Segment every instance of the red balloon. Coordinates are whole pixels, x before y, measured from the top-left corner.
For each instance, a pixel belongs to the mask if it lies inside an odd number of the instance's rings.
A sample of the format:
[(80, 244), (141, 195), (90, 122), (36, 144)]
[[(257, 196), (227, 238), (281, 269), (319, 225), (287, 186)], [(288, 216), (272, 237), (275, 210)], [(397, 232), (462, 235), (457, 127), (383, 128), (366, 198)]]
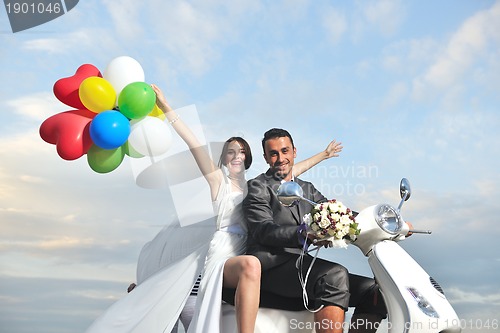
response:
[(55, 144), (60, 157), (66, 160), (75, 160), (87, 153), (93, 142), (92, 142), (89, 131), (90, 123), (97, 113), (84, 109), (80, 110), (73, 110), (60, 113), (50, 117), (43, 122), (40, 127), (40, 135), (43, 140), (51, 144)]
[(73, 107), (77, 109), (85, 109), (85, 107), (82, 103), (79, 96), (79, 88), (82, 81), (89, 77), (95, 76), (102, 77), (100, 71), (94, 66), (90, 64), (82, 64), (77, 70), (73, 76), (59, 79), (54, 85), (53, 90), (54, 94), (60, 101), (69, 106)]

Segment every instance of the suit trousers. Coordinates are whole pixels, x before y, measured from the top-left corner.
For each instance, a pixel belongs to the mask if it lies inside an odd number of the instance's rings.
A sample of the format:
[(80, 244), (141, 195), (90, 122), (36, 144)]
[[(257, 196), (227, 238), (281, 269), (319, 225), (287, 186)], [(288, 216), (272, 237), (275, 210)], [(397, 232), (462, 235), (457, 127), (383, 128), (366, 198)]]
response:
[[(346, 311), (348, 307), (355, 307), (355, 313), (371, 313), (380, 315), (382, 318), (386, 317), (387, 311), (380, 291), (374, 279), (349, 273), (345, 267), (339, 264), (317, 258), (314, 263), (308, 278), (306, 289), (309, 300), (308, 309), (317, 309), (322, 305), (327, 306), (331, 305), (340, 307)], [(262, 306), (266, 306), (266, 299), (272, 299), (272, 295), (276, 295), (278, 299), (284, 299), (286, 304), (284, 310), (297, 310), (298, 301), (302, 305), (302, 287), (299, 281), (296, 263), (299, 255), (285, 253), (290, 259), (279, 265), (262, 271), (261, 278), (261, 287), (264, 298)], [(304, 277), (314, 257), (306, 254), (303, 258), (303, 268), (301, 273)], [(282, 308), (279, 304), (274, 307), (271, 301), (269, 307)]]

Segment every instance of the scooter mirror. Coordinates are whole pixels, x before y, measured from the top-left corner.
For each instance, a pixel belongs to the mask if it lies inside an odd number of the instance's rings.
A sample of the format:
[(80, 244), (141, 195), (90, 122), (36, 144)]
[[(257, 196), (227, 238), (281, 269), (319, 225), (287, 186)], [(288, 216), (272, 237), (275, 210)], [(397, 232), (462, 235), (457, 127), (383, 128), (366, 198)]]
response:
[(300, 185), (295, 182), (289, 181), (290, 182), (285, 182), (280, 185), (277, 191), (277, 195), (279, 200), (282, 205), (287, 206), (292, 206), (297, 204), (301, 200), (307, 201), (313, 205), (316, 205), (316, 203), (308, 199), (303, 197), (303, 190)]
[(411, 194), (411, 190), (410, 183), (407, 178), (403, 178), (400, 183), (400, 195), (402, 200), (406, 201), (410, 198)]
[(406, 201), (410, 198), (411, 194), (410, 184), (408, 180), (405, 178), (403, 178), (400, 183), (400, 195), (402, 200), (400, 202), (397, 208), (398, 211), (400, 211), (403, 204)]
[(292, 206), (297, 204), (299, 200), (303, 199), (303, 191), (301, 187), (295, 182), (283, 182), (279, 187), (277, 191), (277, 195), (279, 200), (282, 205), (288, 206)]

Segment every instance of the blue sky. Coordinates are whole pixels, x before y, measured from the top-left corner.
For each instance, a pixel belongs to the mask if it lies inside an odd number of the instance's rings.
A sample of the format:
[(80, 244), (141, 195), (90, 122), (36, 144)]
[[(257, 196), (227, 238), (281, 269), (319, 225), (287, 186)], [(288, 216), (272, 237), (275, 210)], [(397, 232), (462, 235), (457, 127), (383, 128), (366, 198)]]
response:
[[(60, 159), (53, 146), (42, 141), (38, 133), (40, 124), (51, 115), (71, 109), (55, 99), (51, 88), (58, 79), (72, 75), (81, 64), (91, 63), (102, 71), (111, 60), (124, 54), (134, 58), (143, 66), (147, 82), (159, 84), (175, 108), (195, 104), (208, 141), (221, 141), (232, 135), (243, 135), (251, 144), (255, 161), (247, 176), (253, 177), (266, 169), (259, 142), (264, 131), (272, 127), (284, 127), (293, 134), (300, 160), (320, 150), (333, 138), (342, 141), (345, 148), (340, 157), (327, 161), (302, 177), (315, 182), (325, 195), (338, 198), (356, 210), (380, 202), (397, 203), (400, 177), (410, 178), (414, 195), (403, 209), (404, 216), (420, 229), (433, 229), (432, 236), (415, 235), (402, 244), (442, 286), (460, 317), (467, 320), (465, 332), (491, 332), (485, 321), (500, 320), (500, 268), (499, 225), (495, 215), (499, 200), (500, 94), (500, 2), (483, 0), (437, 1), (216, 1), (138, 1), (84, 0), (65, 15), (43, 25), (13, 35), (4, 10), (0, 10), (1, 69), (0, 180), (0, 326), (5, 333), (40, 332), (60, 333), (81, 332), (110, 304), (124, 295), (127, 285), (135, 279), (135, 264), (142, 245), (153, 237), (170, 214), (165, 191), (137, 187), (128, 159), (114, 173), (98, 174), (89, 169), (85, 158), (70, 162)], [(365, 259), (354, 249), (324, 252), (322, 256), (342, 262), (353, 272), (370, 274)]]

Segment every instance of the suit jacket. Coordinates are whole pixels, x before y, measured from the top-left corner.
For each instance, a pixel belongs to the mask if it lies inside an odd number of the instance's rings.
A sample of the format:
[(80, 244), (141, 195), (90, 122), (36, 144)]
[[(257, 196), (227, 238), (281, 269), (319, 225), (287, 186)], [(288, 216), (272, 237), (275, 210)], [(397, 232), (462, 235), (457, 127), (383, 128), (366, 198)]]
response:
[[(285, 252), (284, 248), (301, 248), (297, 231), (304, 215), (310, 212), (312, 208), (311, 204), (305, 201), (300, 201), (298, 205), (290, 207), (284, 206), (278, 200), (276, 192), (282, 181), (274, 176), (269, 169), (266, 173), (248, 181), (248, 193), (243, 201), (243, 211), (248, 228), (247, 253), (254, 255), (259, 258), (263, 271), (276, 266), (288, 260), (297, 258), (297, 254)], [(295, 178), (294, 180), (302, 187), (305, 197), (315, 202), (322, 202), (327, 200), (311, 183)]]

